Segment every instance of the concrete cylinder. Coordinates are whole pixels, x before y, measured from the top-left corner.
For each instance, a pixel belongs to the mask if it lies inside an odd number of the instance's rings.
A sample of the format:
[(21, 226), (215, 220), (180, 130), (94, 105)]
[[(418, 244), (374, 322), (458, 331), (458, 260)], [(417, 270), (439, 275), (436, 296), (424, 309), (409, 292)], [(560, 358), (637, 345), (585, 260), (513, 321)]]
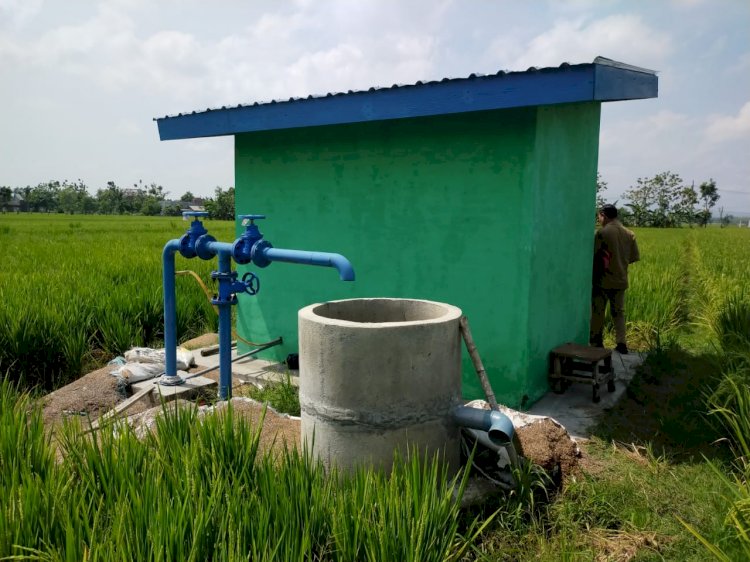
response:
[(396, 449), (404, 458), (408, 450), (418, 450), (419, 454), (432, 456), (439, 451), (451, 468), (457, 469), (459, 464), (459, 430), (452, 420), (452, 410), (461, 399), (461, 347), (459, 327), (461, 309), (447, 304), (421, 300), (376, 298), (343, 300), (311, 305), (299, 311), (300, 402), (302, 443), (328, 468), (335, 465), (347, 472), (363, 464), (390, 471)]

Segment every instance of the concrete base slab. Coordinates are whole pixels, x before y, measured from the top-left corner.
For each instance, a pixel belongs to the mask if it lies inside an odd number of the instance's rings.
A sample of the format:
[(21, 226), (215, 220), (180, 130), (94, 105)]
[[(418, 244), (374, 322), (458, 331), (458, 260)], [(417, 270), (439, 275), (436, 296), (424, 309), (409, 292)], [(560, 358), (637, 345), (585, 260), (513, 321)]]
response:
[(154, 390), (150, 395), (155, 403), (159, 403), (159, 397), (167, 401), (170, 401), (177, 398), (184, 399), (188, 399), (194, 397), (199, 391), (217, 387), (217, 382), (203, 376), (199, 376), (186, 380), (182, 385), (168, 386), (160, 385), (153, 380), (141, 381), (132, 385), (133, 393), (135, 393), (146, 388), (154, 388)]
[(604, 410), (612, 407), (620, 399), (633, 376), (638, 365), (642, 363), (645, 358), (645, 354), (631, 353), (623, 355), (613, 351), (612, 356), (612, 364), (615, 375), (615, 391), (610, 393), (605, 386), (600, 390), (601, 401), (593, 404), (592, 397), (592, 386), (587, 384), (573, 384), (568, 387), (563, 394), (556, 394), (550, 391), (528, 410), (529, 414), (551, 417), (562, 425), (574, 439), (584, 439), (590, 437), (591, 431), (595, 426), (599, 417)]

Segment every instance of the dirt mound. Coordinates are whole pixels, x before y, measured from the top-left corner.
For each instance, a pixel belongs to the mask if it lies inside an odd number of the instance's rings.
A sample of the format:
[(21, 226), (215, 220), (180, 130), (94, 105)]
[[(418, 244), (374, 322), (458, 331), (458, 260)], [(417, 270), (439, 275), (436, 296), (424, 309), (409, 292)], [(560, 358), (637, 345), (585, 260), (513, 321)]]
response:
[(45, 424), (49, 427), (60, 424), (65, 418), (73, 416), (89, 417), (92, 421), (126, 398), (128, 394), (125, 388), (119, 386), (116, 378), (109, 374), (113, 367), (107, 366), (90, 373), (63, 387), (43, 397), (43, 415)]
[(579, 465), (580, 451), (565, 429), (550, 418), (537, 420), (522, 427), (517, 428), (516, 433), (520, 446), (519, 454), (551, 473), (559, 466), (563, 481), (579, 472)]

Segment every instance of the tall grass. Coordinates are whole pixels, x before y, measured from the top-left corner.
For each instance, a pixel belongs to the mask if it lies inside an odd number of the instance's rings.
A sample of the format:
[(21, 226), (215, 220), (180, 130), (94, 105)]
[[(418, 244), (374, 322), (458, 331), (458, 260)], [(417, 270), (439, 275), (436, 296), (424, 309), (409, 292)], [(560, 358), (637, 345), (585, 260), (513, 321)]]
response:
[(750, 340), (750, 292), (744, 289), (750, 276), (750, 229), (645, 229), (636, 229), (642, 260), (630, 267), (630, 287), (627, 293), (626, 312), (629, 335), (637, 348), (653, 349), (698, 330), (705, 329), (716, 345), (724, 346), (739, 335), (741, 345)]
[[(0, 268), (0, 363), (12, 379), (25, 385), (52, 389), (80, 376), (82, 368), (99, 366), (102, 359), (121, 353), (133, 345), (159, 345), (163, 337), (161, 252), (166, 241), (183, 235), (188, 224), (178, 219), (168, 218), (85, 216), (71, 223), (70, 218), (62, 215), (3, 215), (0, 219), (6, 228), (0, 229), (0, 241), (4, 253)], [(178, 277), (177, 320), (179, 337), (186, 339), (217, 328), (216, 317), (202, 292), (189, 280)], [(198, 259), (187, 260), (177, 255), (177, 268), (194, 269), (206, 280), (216, 264)], [(219, 239), (229, 240), (234, 237), (234, 223), (209, 221), (206, 226)]]
[(729, 541), (717, 542), (709, 540), (693, 525), (681, 520), (688, 529), (716, 559), (728, 562), (735, 560), (750, 560), (750, 388), (746, 386), (738, 386), (731, 382), (733, 395), (732, 408), (719, 405), (711, 412), (720, 418), (728, 433), (736, 459), (729, 471), (712, 461), (708, 461), (717, 479), (723, 485), (725, 497), (730, 506), (724, 522), (732, 534)]
[(125, 426), (109, 426), (94, 434), (84, 434), (76, 422), (68, 424), (59, 436), (62, 459), (56, 463), (54, 448), (42, 425), (38, 409), (25, 394), (20, 394), (6, 381), (0, 385), (0, 559), (12, 557), (51, 560), (341, 560), (458, 560), (483, 528), (478, 519), (464, 520), (458, 508), (467, 474), (452, 477), (441, 461), (422, 461), (418, 455), (396, 462), (391, 476), (363, 470), (352, 476), (328, 474), (306, 454), (288, 450), (280, 455), (264, 455), (259, 450), (260, 426), (252, 427), (230, 409), (200, 418), (196, 409), (165, 409), (152, 434), (141, 441)]

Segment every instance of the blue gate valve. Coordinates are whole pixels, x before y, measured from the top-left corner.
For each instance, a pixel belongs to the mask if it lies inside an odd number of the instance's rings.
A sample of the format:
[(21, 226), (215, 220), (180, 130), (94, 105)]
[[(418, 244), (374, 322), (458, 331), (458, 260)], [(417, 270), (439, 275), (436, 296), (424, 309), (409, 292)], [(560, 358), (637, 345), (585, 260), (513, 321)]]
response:
[(183, 212), (183, 219), (188, 220), (191, 216), (193, 219), (188, 230), (179, 240), (179, 251), (182, 256), (189, 259), (198, 255), (196, 251), (196, 243), (200, 237), (207, 235), (207, 231), (199, 219), (208, 216), (208, 212), (193, 211), (188, 212)]
[(257, 266), (262, 268), (267, 266), (272, 262), (263, 253), (264, 250), (273, 246), (267, 241), (263, 239), (263, 235), (254, 221), (267, 218), (265, 215), (251, 214), (238, 215), (238, 217), (246, 228), (245, 232), (236, 240), (232, 249), (232, 256), (238, 264), (246, 264), (252, 262)]
[(215, 305), (219, 305), (226, 304), (233, 305), (237, 304), (236, 293), (246, 293), (250, 295), (256, 295), (260, 288), (260, 281), (258, 277), (251, 272), (247, 272), (243, 275), (242, 280), (237, 281), (237, 271), (232, 271), (226, 272), (212, 271), (211, 278), (218, 281), (219, 293), (211, 302)]

